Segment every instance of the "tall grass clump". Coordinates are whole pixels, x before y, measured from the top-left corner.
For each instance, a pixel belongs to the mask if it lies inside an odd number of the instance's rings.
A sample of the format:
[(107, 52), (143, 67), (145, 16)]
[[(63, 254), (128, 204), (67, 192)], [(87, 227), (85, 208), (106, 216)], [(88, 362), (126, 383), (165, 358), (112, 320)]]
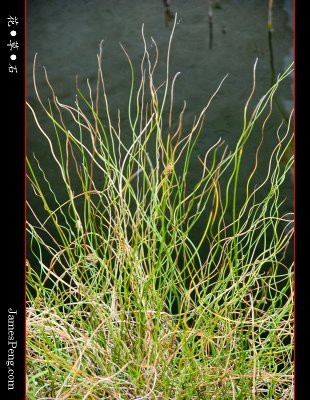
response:
[[(144, 52), (138, 74), (125, 50), (131, 75), (127, 115), (110, 111), (101, 60), (102, 46), (98, 58), (98, 83), (94, 91), (89, 83), (87, 95), (78, 86), (75, 105), (61, 104), (46, 74), (51, 95), (47, 102), (41, 99), (36, 83), (35, 64), (33, 76), (38, 101), (51, 122), (52, 131), (41, 124), (33, 105), (28, 104), (38, 127), (47, 142), (60, 178), (56, 185), (52, 183), (38, 156), (28, 156), (28, 182), (42, 206), (40, 210), (28, 202), (27, 230), (29, 254), (27, 265), (27, 392), (30, 399), (291, 399), (293, 388), (292, 350), (293, 346), (293, 315), (292, 266), (287, 253), (292, 238), (292, 215), (282, 212), (285, 195), (281, 189), (291, 170), (293, 158), (283, 157), (292, 140), (291, 117), (288, 125), (281, 124), (273, 133), (275, 141), (268, 165), (260, 166), (260, 152), (266, 139), (264, 134), (272, 113), (273, 97), (282, 81), (292, 72), (292, 67), (287, 69), (256, 105), (252, 105), (255, 88), (255, 65), (253, 71), (253, 83), (244, 110), (240, 136), (234, 148), (229, 150), (221, 138), (200, 157), (201, 175), (189, 190), (188, 173), (191, 167), (193, 150), (204, 127), (206, 114), (212, 98), (187, 129), (185, 105), (177, 115), (173, 108), (176, 76), (170, 77), (169, 64), (172, 32), (168, 48), (165, 81), (155, 86), (158, 50), (153, 40), (154, 56), (150, 54), (142, 29)], [(253, 161), (246, 179), (238, 179), (244, 168), (243, 155), (254, 134), (261, 136), (253, 153)], [(265, 170), (263, 180), (257, 177), (258, 168)]]

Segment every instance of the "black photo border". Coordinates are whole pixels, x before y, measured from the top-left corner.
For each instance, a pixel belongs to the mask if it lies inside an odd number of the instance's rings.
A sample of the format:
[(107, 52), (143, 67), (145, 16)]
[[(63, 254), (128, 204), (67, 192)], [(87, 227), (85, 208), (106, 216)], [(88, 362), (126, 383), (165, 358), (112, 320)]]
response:
[[(7, 399), (22, 399), (26, 398), (25, 340), (26, 336), (25, 313), (26, 304), (25, 297), (25, 202), (25, 96), (26, 15), (26, 0), (11, 0), (2, 2), (1, 7), (0, 27), (1, 31), (1, 72), (0, 76), (2, 92), (1, 112), (2, 120), (2, 182), (1, 195), (2, 227), (1, 266), (2, 270), (1, 283), (0, 317), (1, 325), (0, 362), (0, 389), (1, 397)], [(15, 47), (11, 47), (8, 43), (16, 43)]]

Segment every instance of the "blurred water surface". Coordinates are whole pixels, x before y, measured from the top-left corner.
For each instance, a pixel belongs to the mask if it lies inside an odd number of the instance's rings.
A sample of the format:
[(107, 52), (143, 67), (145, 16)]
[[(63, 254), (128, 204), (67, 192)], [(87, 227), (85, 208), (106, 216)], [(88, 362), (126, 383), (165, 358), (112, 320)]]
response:
[[(53, 0), (49, 1), (29, 0), (27, 6), (27, 101), (38, 110), (32, 79), (32, 68), (34, 57), (37, 52), (37, 85), (43, 99), (50, 95), (44, 76), (42, 66), (46, 67), (50, 81), (60, 102), (74, 105), (76, 93), (76, 75), (85, 90), (87, 77), (94, 86), (97, 76), (97, 55), (100, 41), (104, 39), (103, 48), (104, 74), (112, 115), (116, 116), (119, 108), (126, 114), (130, 82), (130, 72), (126, 58), (119, 44), (124, 46), (138, 72), (143, 52), (141, 29), (143, 23), (146, 40), (152, 52), (152, 36), (159, 48), (158, 82), (164, 81), (165, 75), (167, 46), (173, 22), (168, 20), (177, 12), (177, 23), (171, 51), (171, 78), (177, 72), (182, 72), (176, 83), (175, 108), (180, 110), (185, 99), (187, 104), (186, 123), (190, 126), (194, 117), (204, 107), (224, 76), (229, 75), (209, 109), (204, 130), (193, 155), (195, 159), (204, 155), (207, 148), (221, 137), (231, 149), (241, 133), (243, 108), (252, 86), (253, 65), (257, 57), (257, 90), (254, 98), (258, 100), (270, 87), (271, 77), (270, 52), (267, 27), (268, 15), (268, 0), (213, 0), (212, 39), (210, 35), (208, 0), (170, 0), (170, 8), (161, 0)], [(276, 75), (284, 70), (292, 61), (292, 0), (274, 0), (272, 41), (273, 49), (273, 62)], [(39, 133), (29, 112), (27, 131), (27, 153), (29, 157), (35, 152), (51, 181), (57, 184), (59, 177), (52, 161), (48, 145)], [(275, 107), (274, 116), (266, 128), (266, 151), (262, 151), (260, 163), (267, 166), (271, 149), (276, 140), (276, 129), (284, 116)], [(292, 82), (289, 78), (279, 92), (279, 105), (287, 116), (292, 106)], [(246, 176), (246, 165), (253, 166), (254, 147), (244, 155), (242, 175)], [(292, 209), (291, 181), (286, 183), (286, 207), (288, 211)], [(201, 175), (199, 162), (193, 164), (189, 177), (193, 182)], [(28, 199), (35, 209), (39, 201), (29, 190)], [(46, 118), (39, 110), (38, 115), (43, 124)], [(257, 141), (261, 140), (258, 132)]]

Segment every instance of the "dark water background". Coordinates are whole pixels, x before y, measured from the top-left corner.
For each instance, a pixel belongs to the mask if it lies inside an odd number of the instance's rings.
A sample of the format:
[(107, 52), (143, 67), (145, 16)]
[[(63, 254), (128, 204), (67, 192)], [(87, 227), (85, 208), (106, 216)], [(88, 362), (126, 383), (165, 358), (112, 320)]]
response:
[[(47, 68), (48, 76), (60, 102), (74, 105), (76, 90), (76, 74), (82, 87), (86, 89), (86, 78), (95, 86), (97, 75), (97, 56), (99, 42), (103, 39), (103, 63), (110, 108), (115, 117), (119, 107), (126, 114), (130, 80), (130, 73), (127, 61), (119, 45), (121, 41), (138, 70), (143, 53), (143, 44), (141, 36), (141, 27), (143, 22), (146, 40), (151, 47), (151, 36), (155, 39), (159, 50), (158, 81), (163, 80), (165, 75), (165, 57), (173, 20), (167, 23), (167, 10), (162, 0), (53, 0), (49, 1), (27, 0), (27, 100), (37, 111), (43, 127), (47, 119), (39, 110), (33, 87), (32, 66), (35, 53), (37, 53), (37, 84), (43, 100), (50, 95), (44, 76), (42, 65)], [(242, 130), (243, 107), (252, 87), (252, 77), (254, 61), (258, 57), (256, 101), (270, 88), (271, 78), (270, 52), (267, 27), (268, 11), (268, 0), (225, 0), (213, 1), (213, 35), (211, 49), (207, 0), (172, 0), (169, 12), (179, 15), (171, 51), (171, 77), (180, 70), (181, 74), (176, 83), (175, 109), (180, 109), (185, 99), (187, 104), (187, 122), (190, 126), (193, 118), (204, 107), (224, 76), (229, 74), (220, 92), (210, 107), (204, 131), (193, 154), (194, 159), (203, 156), (210, 145), (214, 144), (220, 137), (225, 140), (229, 148), (233, 148)], [(274, 0), (272, 38), (275, 75), (284, 71), (292, 61), (292, 0)], [(30, 158), (35, 153), (51, 182), (57, 185), (59, 178), (48, 145), (36, 127), (32, 116), (29, 111), (27, 131), (27, 153)], [(261, 165), (267, 165), (272, 147), (276, 140), (276, 129), (284, 116), (275, 108), (273, 117), (266, 129), (266, 139), (260, 161)], [(292, 81), (290, 77), (282, 86), (277, 100), (287, 117), (292, 108)], [(256, 148), (254, 144), (260, 140), (259, 130), (251, 148), (244, 155), (241, 177), (247, 177), (247, 170), (252, 168)], [(285, 211), (292, 211), (292, 182), (288, 178), (284, 190), (286, 196)], [(192, 165), (188, 178), (192, 182), (199, 178), (201, 169), (198, 162)], [(27, 197), (35, 210), (42, 208), (40, 202), (29, 189)]]

